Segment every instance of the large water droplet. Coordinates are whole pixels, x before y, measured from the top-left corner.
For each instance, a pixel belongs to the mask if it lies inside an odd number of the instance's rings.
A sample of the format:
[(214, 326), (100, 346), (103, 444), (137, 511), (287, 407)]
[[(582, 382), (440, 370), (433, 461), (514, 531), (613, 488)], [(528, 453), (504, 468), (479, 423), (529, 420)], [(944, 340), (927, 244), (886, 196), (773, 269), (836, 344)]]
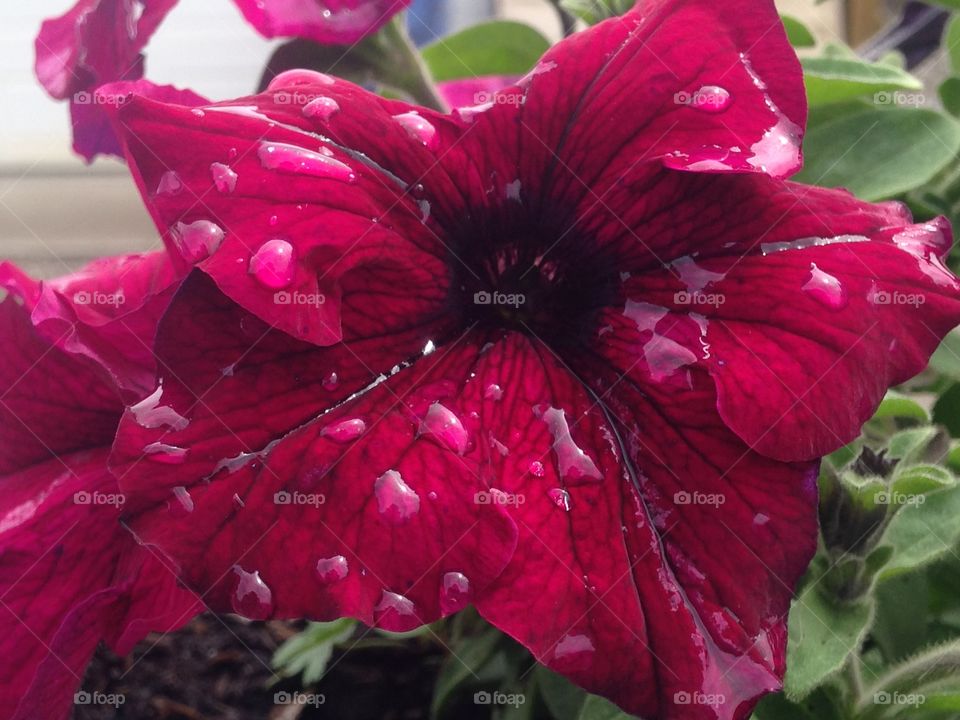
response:
[(251, 258), (249, 271), (260, 284), (270, 289), (280, 289), (286, 287), (293, 281), (296, 268), (296, 255), (294, 247), (287, 241), (280, 239), (273, 239), (264, 243)]
[(205, 220), (199, 220), (186, 224), (179, 221), (174, 228), (173, 238), (175, 244), (183, 257), (192, 262), (202, 261), (218, 250), (225, 236), (223, 229), (212, 222)]
[(390, 629), (401, 629), (411, 627), (412, 621), (416, 620), (415, 606), (413, 602), (404, 596), (387, 590), (383, 590), (380, 600), (374, 608), (374, 620), (377, 625)]
[(429, 436), (440, 444), (462, 455), (467, 451), (469, 444), (469, 436), (460, 419), (449, 409), (438, 402), (434, 402), (428, 409), (426, 414), (421, 422), (419, 430), (420, 434)]
[(352, 168), (344, 163), (326, 155), (293, 145), (273, 142), (263, 142), (258, 149), (258, 156), (262, 165), (266, 168), (294, 174), (302, 174), (348, 182), (355, 182), (356, 176)]
[(595, 650), (593, 643), (589, 636), (582, 634), (575, 634), (571, 633), (565, 635), (557, 644), (554, 650), (554, 658), (558, 661), (563, 661), (568, 663), (577, 664), (589, 662)]
[(376, 480), (374, 489), (379, 511), (384, 518), (390, 522), (399, 524), (407, 521), (419, 512), (420, 504), (420, 499), (418, 494), (404, 482), (399, 472), (392, 470), (388, 470)]
[(832, 310), (839, 310), (845, 308), (848, 302), (847, 292), (838, 278), (819, 269), (815, 263), (811, 263), (809, 276), (802, 289), (820, 304)]
[(410, 136), (430, 149), (435, 149), (438, 144), (437, 130), (431, 123), (414, 111), (393, 116), (396, 121), (403, 127)]
[(183, 184), (178, 174), (174, 171), (170, 170), (163, 173), (158, 184), (156, 192), (158, 195), (171, 196), (179, 194), (183, 188)]
[(542, 462), (538, 461), (532, 461), (527, 471), (532, 475), (539, 478), (545, 476), (545, 468)]
[(484, 397), (489, 400), (498, 401), (503, 397), (503, 389), (497, 384), (489, 384), (485, 390)]
[(729, 92), (725, 88), (715, 85), (704, 85), (690, 96), (689, 105), (694, 108), (703, 112), (712, 113), (719, 113), (724, 111), (732, 104), (732, 98)]
[(188, 450), (183, 448), (159, 442), (154, 442), (144, 447), (143, 452), (150, 460), (161, 464), (176, 465), (183, 464), (187, 458)]
[(440, 592), (440, 607), (443, 615), (448, 615), (462, 610), (472, 599), (471, 585), (467, 577), (459, 572), (448, 572), (442, 577)]
[(340, 111), (340, 106), (334, 98), (325, 96), (321, 96), (312, 100), (303, 107), (302, 112), (304, 116), (326, 122), (337, 113)]
[(222, 193), (232, 193), (235, 189), (238, 177), (237, 173), (226, 164), (216, 162), (211, 164), (210, 171), (212, 179), (218, 191)]
[(569, 492), (560, 488), (552, 488), (547, 493), (549, 498), (556, 506), (561, 508), (566, 511), (569, 511), (571, 507), (571, 501)]
[(365, 432), (367, 427), (365, 422), (360, 418), (353, 418), (340, 421), (324, 428), (321, 432), (322, 436), (327, 437), (336, 442), (343, 443), (349, 442), (355, 440)]
[(162, 384), (149, 396), (140, 402), (130, 407), (136, 422), (142, 427), (149, 429), (155, 429), (165, 427), (175, 431), (181, 431), (189, 425), (189, 421), (170, 407), (160, 404), (163, 389)]
[(326, 583), (332, 583), (342, 580), (347, 576), (349, 569), (349, 565), (347, 559), (342, 555), (336, 555), (331, 557), (321, 559), (317, 561), (316, 569), (317, 575), (321, 582)]
[(576, 444), (572, 437), (564, 412), (554, 407), (550, 407), (542, 413), (541, 419), (545, 422), (553, 438), (553, 447), (560, 476), (564, 481), (571, 483), (602, 480), (603, 476), (592, 459)]
[(232, 571), (237, 583), (231, 599), (232, 608), (238, 614), (253, 620), (264, 620), (270, 617), (273, 611), (273, 600), (271, 590), (262, 579), (258, 571), (248, 572), (238, 565), (233, 565)]

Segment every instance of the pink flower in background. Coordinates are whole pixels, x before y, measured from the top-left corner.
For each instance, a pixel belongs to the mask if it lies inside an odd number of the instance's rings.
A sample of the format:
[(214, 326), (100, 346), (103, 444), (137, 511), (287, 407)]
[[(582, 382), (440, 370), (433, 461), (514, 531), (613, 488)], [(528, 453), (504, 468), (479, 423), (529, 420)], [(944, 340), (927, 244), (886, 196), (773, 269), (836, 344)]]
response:
[(234, 0), (247, 20), (265, 37), (297, 37), (314, 41), (323, 44), (351, 44), (380, 29), (394, 15), (407, 7), (412, 0), (319, 0), (307, 2), (300, 0)]

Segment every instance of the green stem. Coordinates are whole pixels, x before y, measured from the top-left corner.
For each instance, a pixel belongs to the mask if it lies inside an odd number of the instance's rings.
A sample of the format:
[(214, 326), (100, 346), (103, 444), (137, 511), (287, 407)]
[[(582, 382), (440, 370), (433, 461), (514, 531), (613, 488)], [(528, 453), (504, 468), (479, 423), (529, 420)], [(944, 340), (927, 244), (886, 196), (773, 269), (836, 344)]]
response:
[(380, 34), (387, 51), (380, 68), (383, 78), (388, 84), (406, 92), (419, 104), (443, 112), (448, 112), (450, 108), (439, 93), (430, 72), (406, 30), (402, 14), (394, 17), (384, 28)]

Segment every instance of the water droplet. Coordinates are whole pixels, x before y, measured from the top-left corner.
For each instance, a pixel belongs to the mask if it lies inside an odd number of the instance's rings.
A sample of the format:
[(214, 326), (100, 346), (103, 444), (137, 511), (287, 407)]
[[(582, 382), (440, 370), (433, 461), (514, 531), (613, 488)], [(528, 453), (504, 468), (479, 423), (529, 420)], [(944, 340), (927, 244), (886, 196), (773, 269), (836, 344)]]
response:
[(225, 235), (224, 230), (214, 223), (206, 220), (199, 220), (186, 224), (179, 221), (174, 228), (173, 238), (176, 246), (183, 257), (192, 262), (202, 261), (217, 251), (222, 243)]
[(566, 634), (557, 644), (554, 650), (554, 658), (559, 661), (572, 659), (577, 660), (586, 660), (591, 656), (595, 649), (592, 641), (586, 634)]
[(277, 215), (273, 215), (269, 218), (268, 222), (270, 226), (274, 227), (278, 224), (279, 220), (278, 216)]
[(169, 507), (177, 514), (190, 514), (194, 509), (194, 502), (187, 488), (183, 486), (177, 486), (173, 488), (174, 504)]
[(491, 384), (487, 386), (484, 394), (485, 398), (490, 400), (497, 401), (501, 399), (503, 395), (503, 391), (501, 387), (497, 384)]
[(566, 511), (569, 511), (571, 507), (571, 501), (569, 493), (565, 490), (560, 488), (552, 488), (547, 493), (549, 498), (556, 506), (561, 508)]
[(240, 565), (233, 565), (232, 571), (237, 583), (231, 599), (232, 608), (237, 614), (253, 620), (264, 620), (270, 617), (273, 611), (273, 600), (271, 590), (262, 579), (258, 571), (251, 572), (245, 571)]
[(533, 461), (528, 468), (528, 472), (532, 475), (536, 477), (543, 477), (545, 474), (545, 468), (542, 462), (538, 461)]
[(159, 442), (154, 442), (144, 447), (142, 452), (152, 461), (163, 464), (174, 465), (184, 464), (188, 453), (187, 449)]
[(340, 111), (340, 106), (334, 98), (325, 96), (321, 96), (312, 100), (303, 107), (302, 112), (304, 116), (326, 122), (337, 113)]
[(353, 182), (357, 179), (352, 168), (344, 163), (326, 155), (293, 145), (271, 142), (264, 142), (259, 146), (258, 155), (261, 163), (265, 168), (293, 174), (301, 174), (347, 182)]
[(704, 85), (690, 97), (689, 105), (694, 108), (703, 112), (710, 113), (720, 113), (726, 110), (732, 104), (732, 98), (729, 92), (725, 88), (714, 85)]
[(522, 181), (518, 179), (505, 185), (505, 193), (506, 199), (518, 202), (522, 202), (521, 196), (522, 186)]
[(331, 557), (318, 560), (316, 566), (317, 575), (321, 582), (326, 583), (332, 583), (342, 580), (347, 576), (349, 568), (347, 559), (341, 555), (336, 555)]
[(380, 600), (374, 608), (374, 618), (376, 625), (389, 629), (408, 629), (413, 626), (417, 625), (414, 603), (404, 596), (387, 590), (383, 590)]
[(288, 286), (293, 281), (296, 269), (296, 255), (293, 246), (287, 241), (280, 239), (275, 239), (264, 242), (250, 260), (249, 271), (260, 284), (270, 289), (280, 289)]
[(542, 413), (541, 419), (547, 424), (548, 429), (553, 437), (553, 448), (558, 466), (558, 470), (561, 478), (568, 483), (573, 483), (591, 480), (596, 481), (602, 480), (603, 476), (592, 459), (576, 444), (571, 435), (569, 427), (563, 410), (551, 407)]
[(844, 309), (848, 302), (847, 293), (838, 278), (819, 269), (815, 263), (811, 263), (809, 276), (802, 289), (815, 300), (829, 309), (836, 310)]
[(136, 421), (141, 427), (152, 429), (167, 427), (174, 431), (181, 431), (189, 425), (189, 421), (170, 407), (159, 404), (163, 390), (162, 384), (149, 397), (130, 407)]
[(358, 438), (366, 431), (367, 427), (365, 422), (359, 418), (353, 418), (338, 422), (324, 428), (321, 432), (321, 436), (327, 437), (336, 442), (343, 443), (349, 442)]
[(460, 419), (449, 409), (438, 402), (434, 402), (428, 409), (426, 414), (422, 420), (419, 429), (420, 435), (429, 435), (440, 444), (456, 452), (460, 455), (464, 455), (469, 445), (469, 436)]
[(387, 521), (398, 524), (405, 522), (418, 513), (420, 506), (420, 499), (417, 493), (405, 483), (398, 471), (388, 470), (376, 480), (374, 489), (379, 511)]
[(232, 193), (235, 189), (238, 177), (237, 173), (226, 164), (216, 162), (211, 164), (210, 169), (212, 179), (218, 191), (222, 193)]
[(191, 112), (194, 116), (201, 119), (205, 117), (205, 110), (198, 108), (192, 108)]
[(418, 141), (431, 150), (436, 148), (438, 144), (437, 130), (431, 123), (414, 111), (406, 113), (392, 116), (406, 131), (411, 137)]
[(450, 615), (463, 609), (470, 601), (472, 597), (470, 582), (466, 576), (459, 572), (446, 572), (442, 579), (440, 593), (440, 607), (443, 615)]
[(176, 172), (171, 170), (164, 172), (158, 184), (156, 193), (159, 195), (172, 196), (179, 194), (183, 188), (183, 184), (179, 176)]
[[(318, 84), (327, 85), (331, 85), (335, 84), (335, 80), (332, 76), (322, 73), (310, 70), (302, 69), (295, 69), (282, 72), (275, 76), (270, 82), (267, 87), (267, 92), (302, 85), (313, 85)], [(264, 2), (259, 2), (258, 5), (263, 6)]]

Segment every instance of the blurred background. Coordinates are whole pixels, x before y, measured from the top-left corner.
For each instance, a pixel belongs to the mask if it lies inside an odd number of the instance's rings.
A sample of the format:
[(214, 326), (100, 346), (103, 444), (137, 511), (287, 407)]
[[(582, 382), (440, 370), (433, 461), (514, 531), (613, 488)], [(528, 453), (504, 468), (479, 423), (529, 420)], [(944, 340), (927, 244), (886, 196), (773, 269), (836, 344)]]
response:
[[(72, 0), (34, 0), (28, 3), (4, 2), (0, 8), (0, 82), (4, 99), (0, 136), (0, 257), (17, 261), (29, 271), (46, 277), (73, 269), (92, 256), (157, 247), (157, 238), (122, 164), (104, 157), (89, 167), (71, 153), (67, 104), (50, 101), (33, 77), (33, 41), (42, 19), (65, 13)], [(270, 54), (279, 42), (266, 42), (248, 26), (232, 3), (207, 0), (183, 0), (162, 25), (146, 49), (148, 77), (154, 82), (189, 87), (214, 100), (249, 94)], [(880, 35), (886, 43), (901, 47), (904, 33), (895, 29), (906, 3), (893, 0), (831, 0), (818, 4), (811, 0), (779, 0), (780, 10), (804, 21), (821, 43), (843, 41), (868, 52), (884, 50), (872, 47), (871, 39)], [(547, 0), (416, 0), (409, 14), (411, 33), (420, 44), (492, 16), (527, 21), (553, 41), (562, 36), (559, 19)], [(941, 26), (922, 4), (913, 4), (907, 35), (922, 37), (925, 24), (935, 47)], [(920, 61), (919, 75), (939, 79), (937, 53)]]

